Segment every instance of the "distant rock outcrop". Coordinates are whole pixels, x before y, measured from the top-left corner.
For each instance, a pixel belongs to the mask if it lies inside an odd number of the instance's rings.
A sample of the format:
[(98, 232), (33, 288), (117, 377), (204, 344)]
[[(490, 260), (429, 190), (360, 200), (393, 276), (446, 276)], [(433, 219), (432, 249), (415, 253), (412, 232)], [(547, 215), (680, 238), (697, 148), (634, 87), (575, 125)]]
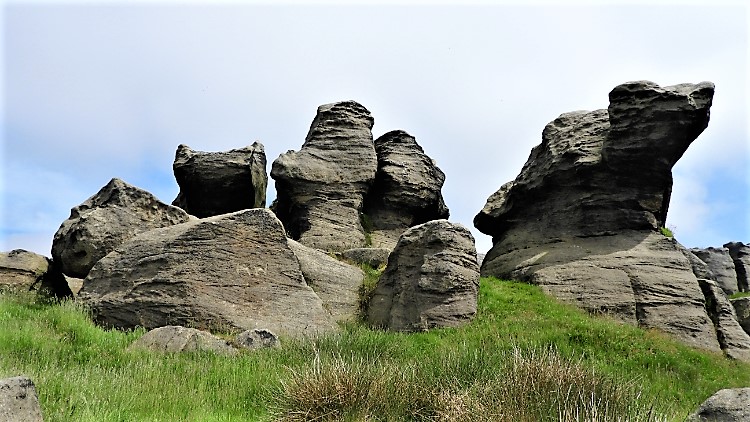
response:
[(34, 383), (28, 378), (24, 376), (19, 376), (0, 380), (0, 420), (4, 422), (42, 422), (43, 418), (42, 413)]
[(707, 248), (693, 248), (689, 250), (707, 265), (711, 276), (707, 279), (715, 280), (727, 295), (731, 295), (739, 291), (738, 286), (737, 274), (735, 270), (734, 262), (727, 248), (716, 248), (711, 247)]
[(740, 291), (745, 292), (750, 291), (750, 245), (747, 245), (741, 242), (730, 242), (722, 245), (729, 250), (729, 253), (733, 260), (737, 278), (738, 287)]
[(85, 280), (79, 296), (93, 311), (95, 321), (105, 326), (128, 329), (140, 326), (150, 329), (168, 325), (190, 326), (223, 331), (241, 331), (257, 328), (268, 329), (283, 335), (300, 336), (311, 335), (336, 329), (335, 323), (319, 298), (305, 281), (298, 261), (288, 244), (282, 225), (269, 209), (251, 209), (189, 222), (146, 232), (125, 242), (96, 264)]
[(125, 241), (139, 234), (152, 229), (169, 226), (188, 221), (190, 217), (182, 209), (162, 203), (150, 193), (115, 178), (102, 188), (99, 192), (71, 210), (71, 216), (63, 223), (55, 234), (52, 247), (53, 260), (60, 265), (63, 273), (74, 278), (85, 278), (95, 263)]
[(327, 251), (340, 251), (365, 245), (365, 233), (360, 220), (364, 198), (371, 186), (377, 169), (377, 160), (371, 132), (374, 121), (368, 110), (356, 102), (348, 101), (320, 106), (300, 152), (290, 151), (280, 156), (273, 162), (271, 173), (276, 182), (277, 199), (272, 207), (292, 238), (307, 246)]
[(661, 235), (658, 230), (666, 221), (672, 186), (671, 169), (695, 138), (707, 127), (714, 86), (709, 82), (662, 87), (650, 82), (638, 81), (617, 86), (609, 94), (610, 104), (607, 110), (565, 113), (544, 128), (541, 144), (535, 147), (518, 177), (490, 196), (485, 207), (475, 218), (474, 223), (479, 230), (493, 237), (493, 246), (482, 263), (482, 274), (524, 280), (540, 285), (548, 293), (593, 311), (604, 311), (645, 327), (659, 328), (692, 345), (712, 350), (719, 350), (715, 329), (704, 308), (705, 299), (687, 259), (674, 241)]
[(719, 391), (703, 402), (697, 410), (686, 419), (686, 422), (741, 422), (750, 420), (750, 388), (739, 388), (735, 389), (724, 389)]
[(413, 227), (404, 232), (389, 259), (388, 264), (378, 283), (368, 304), (367, 321), (374, 326), (397, 331), (421, 331), (438, 327), (455, 327), (468, 323), (476, 314), (479, 276), (474, 239), (468, 230), (461, 226), (444, 220), (435, 220)]
[(433, 220), (449, 218), (449, 211), (444, 202), (441, 190), (446, 177), (432, 159), (426, 155), (413, 136), (401, 130), (395, 130), (385, 134), (374, 141), (378, 163), (378, 167), (374, 183), (366, 198), (364, 213), (369, 218), (371, 241), (373, 247), (383, 247), (393, 250), (401, 234), (409, 228)]
[(203, 152), (195, 151), (185, 145), (178, 146), (173, 167), (175, 178), (181, 190), (172, 204), (183, 209), (192, 215), (202, 218), (229, 213), (245, 209), (265, 207), (268, 178), (266, 171), (266, 157), (262, 143), (256, 142), (250, 146), (225, 152)]
[(17, 249), (9, 252), (0, 252), (0, 288), (8, 288), (16, 290), (35, 290), (46, 296), (52, 296), (60, 298), (72, 296), (72, 292), (59, 268), (49, 258), (21, 249)]

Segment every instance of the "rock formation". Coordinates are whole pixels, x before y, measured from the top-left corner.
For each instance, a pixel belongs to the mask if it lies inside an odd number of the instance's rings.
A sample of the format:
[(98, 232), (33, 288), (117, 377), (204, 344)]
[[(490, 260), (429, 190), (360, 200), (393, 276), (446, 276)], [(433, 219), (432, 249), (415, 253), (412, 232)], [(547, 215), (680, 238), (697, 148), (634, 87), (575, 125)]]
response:
[(367, 109), (353, 100), (320, 106), (300, 152), (290, 151), (278, 157), (272, 165), (271, 177), (275, 179), (277, 196), (273, 209), (292, 238), (307, 246), (324, 250), (339, 251), (366, 245), (365, 233), (360, 221), (364, 198), (373, 182), (377, 168), (377, 160), (371, 132), (374, 121)]
[(41, 408), (39, 404), (38, 397), (34, 384), (28, 377), (20, 376), (0, 380), (0, 420), (7, 422), (42, 422), (43, 418)]
[(297, 259), (288, 245), (282, 225), (269, 209), (251, 209), (203, 219), (145, 232), (125, 242), (96, 264), (86, 279), (79, 296), (92, 310), (96, 321), (102, 325), (127, 329), (139, 326), (149, 329), (169, 325), (189, 326), (222, 331), (241, 331), (257, 328), (269, 329), (280, 334), (299, 336), (311, 335), (336, 329), (335, 325), (320, 299), (305, 282)]
[(724, 389), (719, 391), (703, 402), (697, 410), (686, 419), (686, 422), (738, 422), (750, 420), (750, 388), (739, 388), (735, 389)]
[(736, 359), (750, 362), (750, 337), (739, 324), (735, 309), (726, 296), (722, 288), (717, 282), (710, 280), (698, 279), (700, 286), (706, 299), (706, 308), (716, 329), (717, 338), (721, 348), (727, 356)]
[(248, 350), (256, 350), (266, 348), (280, 348), (281, 344), (276, 334), (268, 330), (262, 329), (254, 329), (245, 331), (237, 335), (234, 343), (240, 348)]
[(59, 298), (73, 296), (65, 278), (58, 267), (49, 259), (35, 253), (20, 249), (0, 253), (0, 288), (8, 288), (16, 290), (35, 290), (46, 296), (53, 296)]
[(372, 246), (393, 249), (402, 233), (408, 228), (428, 221), (449, 218), (449, 211), (444, 202), (441, 191), (445, 178), (444, 174), (416, 142), (415, 138), (402, 130), (390, 131), (374, 141), (378, 163), (378, 167), (374, 183), (366, 199), (364, 212), (369, 220)]
[(95, 195), (71, 210), (71, 216), (63, 223), (55, 234), (52, 247), (53, 260), (61, 265), (61, 269), (64, 274), (77, 278), (85, 278), (94, 264), (122, 243), (140, 233), (153, 229), (172, 225), (188, 221), (190, 217), (182, 209), (162, 203), (150, 193), (114, 178)]
[(191, 352), (210, 351), (218, 354), (233, 355), (237, 353), (237, 349), (233, 348), (228, 342), (208, 332), (196, 329), (179, 326), (163, 326), (150, 331), (131, 344), (130, 349), (142, 349), (159, 352), (170, 353)]
[(691, 252), (707, 265), (711, 275), (708, 279), (715, 280), (728, 296), (738, 292), (738, 281), (733, 260), (727, 248), (716, 248), (711, 247), (703, 249), (697, 248), (690, 249)]
[(535, 148), (517, 178), (503, 186), (489, 198), (485, 207), (475, 218), (474, 223), (479, 230), (493, 237), (493, 246), (483, 261), (482, 275), (526, 280), (539, 285), (548, 293), (593, 311), (604, 311), (645, 327), (659, 328), (692, 345), (712, 350), (719, 350), (715, 329), (704, 308), (705, 300), (688, 260), (681, 252), (675, 241), (660, 234), (658, 228), (665, 224), (672, 187), (671, 169), (695, 138), (707, 127), (714, 86), (709, 82), (662, 87), (650, 82), (638, 81), (617, 86), (609, 94), (610, 104), (607, 110), (565, 113), (547, 125), (542, 133), (542, 143)]
[(730, 302), (734, 308), (737, 321), (746, 333), (750, 334), (750, 297), (739, 297), (741, 298), (730, 299)]
[(731, 257), (732, 257), (735, 268), (739, 290), (743, 292), (750, 291), (750, 245), (746, 245), (741, 242), (729, 242), (722, 246), (728, 249)]
[(202, 218), (229, 213), (245, 209), (265, 207), (268, 178), (266, 172), (266, 157), (262, 143), (256, 142), (250, 146), (225, 152), (203, 152), (195, 151), (185, 145), (178, 146), (173, 168), (180, 191), (173, 204), (183, 209), (192, 215)]
[(371, 325), (397, 331), (420, 331), (438, 327), (455, 327), (468, 323), (476, 314), (479, 276), (474, 239), (468, 230), (461, 226), (444, 220), (435, 220), (410, 228), (401, 236), (397, 245), (389, 258), (388, 264), (378, 283), (368, 304), (367, 319)]
[(341, 257), (357, 264), (366, 264), (373, 268), (378, 268), (388, 263), (388, 258), (393, 248), (357, 248), (352, 249), (346, 250), (341, 253)]

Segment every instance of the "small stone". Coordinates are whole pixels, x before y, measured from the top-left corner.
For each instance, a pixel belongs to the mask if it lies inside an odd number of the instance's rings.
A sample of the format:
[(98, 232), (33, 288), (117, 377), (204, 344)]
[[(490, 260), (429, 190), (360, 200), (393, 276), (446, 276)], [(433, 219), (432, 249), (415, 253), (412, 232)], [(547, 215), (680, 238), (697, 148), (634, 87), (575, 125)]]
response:
[(277, 336), (271, 331), (263, 329), (254, 329), (245, 331), (237, 335), (235, 342), (239, 347), (247, 349), (254, 350), (265, 348), (281, 348), (281, 343)]

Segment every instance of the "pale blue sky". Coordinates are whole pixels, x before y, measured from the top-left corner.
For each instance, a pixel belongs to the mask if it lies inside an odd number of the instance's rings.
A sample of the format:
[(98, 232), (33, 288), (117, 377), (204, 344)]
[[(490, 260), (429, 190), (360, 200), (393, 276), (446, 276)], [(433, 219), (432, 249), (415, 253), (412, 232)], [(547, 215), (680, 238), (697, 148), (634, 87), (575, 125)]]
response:
[[(707, 1), (658, 5), (497, 5), (292, 5), (181, 3), (42, 3), (6, 2), (3, 7), (3, 140), (0, 152), (0, 250), (24, 248), (48, 255), (53, 234), (71, 210), (115, 176), (151, 192), (169, 204), (178, 191), (171, 167), (177, 145), (183, 142), (198, 150), (217, 151), (246, 146), (257, 139), (265, 145), (269, 164), (284, 151), (300, 148), (319, 104), (351, 99), (362, 103), (375, 116), (374, 136), (398, 128), (411, 133), (447, 175), (443, 192), (453, 220), (473, 229), (480, 252), (490, 248), (490, 239), (474, 230), (471, 221), (491, 193), (518, 174), (532, 147), (540, 142), (543, 126), (565, 111), (606, 108), (610, 89), (629, 80), (647, 79), (663, 85), (710, 80), (717, 88), (709, 126), (676, 166), (674, 192), (668, 221), (685, 246), (717, 246), (731, 240), (750, 242), (750, 148), (748, 144), (748, 6)], [(270, 182), (269, 201), (276, 195)]]

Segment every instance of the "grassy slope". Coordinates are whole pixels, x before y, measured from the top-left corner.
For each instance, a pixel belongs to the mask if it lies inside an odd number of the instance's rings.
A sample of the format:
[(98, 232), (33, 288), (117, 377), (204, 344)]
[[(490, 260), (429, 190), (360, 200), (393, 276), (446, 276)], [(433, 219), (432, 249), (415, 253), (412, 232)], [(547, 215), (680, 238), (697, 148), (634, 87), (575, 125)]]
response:
[[(486, 401), (503, 401), (497, 392), (522, 382), (504, 372), (517, 354), (542, 354), (554, 348), (554, 356), (607, 380), (642, 391), (642, 402), (655, 404), (658, 411), (678, 421), (704, 399), (723, 387), (750, 386), (750, 365), (729, 361), (721, 356), (697, 352), (653, 332), (594, 317), (545, 297), (537, 288), (523, 284), (482, 279), (477, 319), (469, 326), (461, 329), (446, 329), (411, 335), (370, 331), (358, 325), (348, 326), (342, 334), (313, 341), (283, 343), (285, 348), (227, 358), (206, 353), (165, 356), (126, 350), (127, 345), (143, 332), (103, 331), (90, 323), (85, 312), (71, 302), (60, 305), (37, 304), (27, 297), (0, 295), (0, 377), (28, 374), (36, 383), (47, 421), (201, 420), (206, 421), (268, 420), (271, 408), (293, 416), (311, 402), (331, 401), (347, 393), (355, 398), (341, 406), (361, 406), (362, 401), (380, 399), (391, 402), (388, 407), (358, 408), (348, 414), (354, 421), (364, 414), (380, 414), (384, 420), (436, 415), (430, 412), (437, 402), (456, 407), (456, 397)], [(370, 382), (359, 391), (329, 391), (337, 380), (352, 390), (351, 384)], [(440, 390), (431, 403), (419, 403), (421, 393)], [(382, 396), (373, 396), (379, 379), (388, 379)], [(310, 397), (298, 397), (302, 388)], [(536, 374), (530, 382), (539, 383)]]

